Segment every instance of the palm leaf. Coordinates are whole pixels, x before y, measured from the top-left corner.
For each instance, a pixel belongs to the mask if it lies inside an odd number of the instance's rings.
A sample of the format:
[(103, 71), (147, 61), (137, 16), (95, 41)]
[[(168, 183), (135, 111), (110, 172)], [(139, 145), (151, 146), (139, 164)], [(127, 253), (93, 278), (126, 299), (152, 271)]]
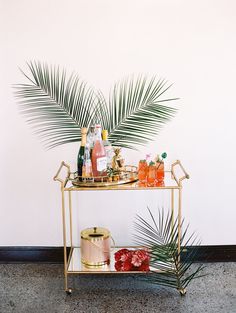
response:
[[(197, 243), (198, 246), (197, 237), (193, 234), (187, 238), (188, 225), (184, 230), (184, 222), (182, 219), (181, 223), (182, 233), (180, 239), (181, 247), (179, 252), (178, 249), (178, 219), (176, 219), (172, 225), (172, 217), (171, 212), (164, 213), (164, 210), (158, 210), (158, 217), (159, 221), (157, 223), (152, 213), (148, 208), (151, 221), (150, 222), (146, 220), (139, 215), (137, 215), (134, 227), (136, 232), (134, 236), (136, 244), (146, 247), (149, 251), (151, 259), (150, 264), (153, 269), (150, 274), (143, 278), (148, 282), (178, 289), (182, 295), (185, 293), (185, 289), (190, 282), (194, 279), (204, 275), (199, 275), (203, 268), (202, 264), (192, 271), (190, 269), (196, 257), (198, 252), (196, 248), (188, 252), (187, 256), (183, 259), (182, 256), (187, 246), (191, 246)], [(156, 272), (157, 269), (160, 272)]]
[(106, 116), (110, 116), (103, 123), (109, 134), (109, 140), (119, 146), (121, 146), (125, 143), (131, 145), (144, 145), (148, 142), (154, 140), (162, 126), (173, 117), (176, 112), (176, 109), (163, 104), (164, 101), (170, 101), (177, 100), (177, 98), (163, 99), (161, 97), (171, 86), (164, 80), (158, 80), (153, 76), (150, 80), (145, 76), (140, 76), (136, 79), (129, 79), (116, 83), (110, 94), (108, 107)]
[(65, 71), (61, 71), (58, 67), (49, 67), (38, 62), (29, 62), (28, 66), (32, 77), (28, 77), (25, 73), (23, 73), (29, 80), (31, 84), (21, 84), (15, 85), (16, 90), (15, 94), (19, 101), (21, 111), (27, 118), (27, 122), (34, 125), (37, 130), (36, 133), (40, 135), (42, 139), (46, 142), (46, 146), (50, 148), (58, 145), (76, 141), (79, 141), (81, 137), (80, 132), (80, 128), (89, 126), (95, 112), (96, 96), (94, 92), (85, 82), (81, 81), (77, 75), (72, 75), (67, 79)]
[(149, 141), (154, 140), (162, 126), (174, 116), (176, 109), (163, 104), (167, 102), (175, 100), (178, 98), (163, 99), (162, 96), (171, 86), (164, 80), (157, 80), (154, 76), (150, 80), (145, 76), (140, 76), (136, 79), (132, 78), (116, 83), (110, 93), (108, 104), (104, 96), (100, 91), (96, 92), (76, 75), (71, 75), (68, 79), (65, 70), (37, 62), (28, 62), (29, 74), (22, 72), (27, 79), (29, 83), (15, 85), (16, 90), (15, 94), (19, 101), (21, 111), (27, 118), (27, 122), (33, 125), (36, 134), (40, 136), (48, 148), (71, 142), (79, 141), (81, 139), (80, 130), (81, 127), (88, 127), (92, 124), (99, 122), (103, 129), (107, 129), (109, 134), (109, 139), (113, 145), (132, 149), (136, 149), (136, 145), (144, 145)]

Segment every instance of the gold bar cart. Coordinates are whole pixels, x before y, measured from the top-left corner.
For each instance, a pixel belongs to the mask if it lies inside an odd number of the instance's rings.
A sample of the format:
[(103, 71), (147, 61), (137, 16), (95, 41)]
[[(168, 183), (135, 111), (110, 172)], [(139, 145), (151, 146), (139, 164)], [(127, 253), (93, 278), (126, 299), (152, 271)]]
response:
[[(74, 246), (73, 243), (73, 229), (72, 198), (71, 193), (74, 191), (88, 191), (105, 190), (109, 191), (122, 190), (129, 190), (127, 191), (136, 190), (170, 190), (171, 208), (173, 222), (174, 224), (174, 217), (175, 205), (177, 202), (178, 232), (178, 250), (180, 253), (181, 224), (182, 214), (182, 181), (190, 178), (179, 160), (178, 160), (171, 165), (171, 169), (169, 171), (165, 171), (165, 185), (157, 187), (141, 187), (137, 182), (112, 186), (92, 187), (77, 187), (72, 184), (73, 174), (70, 169), (70, 166), (63, 161), (60, 166), (54, 178), (55, 181), (59, 181), (61, 186), (62, 215), (63, 233), (64, 259), (64, 287), (67, 294), (72, 294), (72, 288), (68, 287), (68, 275), (75, 274), (106, 274), (110, 273), (115, 274), (130, 273), (134, 274), (136, 273), (140, 274), (140, 271), (124, 272), (119, 272), (115, 270), (114, 263), (114, 257), (111, 257), (111, 263), (105, 266), (92, 268), (87, 267), (81, 263), (80, 251), (80, 247)], [(67, 221), (69, 226), (69, 247), (67, 244)], [(65, 193), (68, 193), (68, 206), (66, 206)], [(181, 174), (179, 178), (176, 171), (177, 166)], [(113, 254), (121, 248), (122, 247), (118, 247), (113, 250)], [(65, 172), (64, 178), (61, 177), (63, 169)], [(68, 211), (69, 221), (67, 219), (66, 214)], [(175, 190), (177, 194), (177, 199), (175, 199)]]

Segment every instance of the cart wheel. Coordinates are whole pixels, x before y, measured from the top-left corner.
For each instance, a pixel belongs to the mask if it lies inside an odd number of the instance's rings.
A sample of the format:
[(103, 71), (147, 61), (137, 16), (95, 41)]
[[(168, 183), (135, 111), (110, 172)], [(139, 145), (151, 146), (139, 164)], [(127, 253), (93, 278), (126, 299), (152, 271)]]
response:
[(72, 293), (72, 289), (70, 288), (69, 287), (66, 291), (67, 296), (68, 295), (71, 295)]
[(187, 291), (186, 289), (182, 288), (178, 290), (180, 291), (179, 292), (181, 296), (185, 296)]

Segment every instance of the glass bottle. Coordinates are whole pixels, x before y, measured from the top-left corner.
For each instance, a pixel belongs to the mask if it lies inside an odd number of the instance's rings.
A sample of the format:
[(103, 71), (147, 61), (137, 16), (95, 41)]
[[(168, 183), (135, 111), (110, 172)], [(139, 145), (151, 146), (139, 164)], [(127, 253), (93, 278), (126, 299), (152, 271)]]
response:
[(89, 131), (87, 137), (87, 143), (89, 146), (90, 151), (90, 155), (92, 155), (92, 151), (94, 146), (95, 140), (95, 126), (90, 126)]
[(77, 166), (78, 176), (80, 176), (80, 178), (78, 179), (82, 180), (82, 172), (84, 157), (86, 141), (87, 128), (81, 128), (81, 145), (78, 153), (77, 160)]
[(91, 178), (93, 176), (92, 171), (92, 165), (90, 155), (90, 146), (87, 144), (86, 143), (85, 150), (83, 164), (82, 173), (82, 177), (86, 179), (87, 181), (87, 178)]
[(95, 134), (95, 142), (94, 147), (92, 151), (92, 169), (94, 177), (101, 176), (106, 176), (107, 172), (107, 161), (106, 152), (103, 143), (101, 135), (101, 127), (100, 125), (96, 125)]
[(113, 149), (111, 144), (108, 140), (108, 132), (107, 130), (103, 130), (102, 133), (103, 144), (106, 152), (107, 162), (107, 167), (111, 168), (113, 152)]

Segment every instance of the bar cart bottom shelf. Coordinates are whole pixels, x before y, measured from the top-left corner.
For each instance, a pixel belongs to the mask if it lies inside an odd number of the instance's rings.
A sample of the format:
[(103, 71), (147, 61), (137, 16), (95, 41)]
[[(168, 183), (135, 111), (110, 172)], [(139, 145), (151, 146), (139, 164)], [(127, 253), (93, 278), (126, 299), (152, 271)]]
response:
[[(147, 272), (137, 271), (117, 271), (115, 268), (115, 263), (114, 254), (119, 250), (125, 248), (130, 249), (135, 247), (117, 247), (112, 250), (110, 259), (110, 263), (108, 266), (108, 264), (101, 266), (93, 267), (84, 265), (81, 261), (81, 251), (80, 247), (72, 247), (69, 256), (68, 261), (67, 274), (92, 274), (90, 273), (99, 274), (147, 274)], [(150, 267), (150, 270), (153, 271), (158, 272), (156, 269)]]
[[(110, 264), (96, 267), (91, 267), (84, 265), (81, 261), (81, 251), (80, 247), (71, 247), (67, 265), (67, 275), (76, 274), (118, 274), (116, 275), (123, 274), (136, 274), (143, 275), (152, 274), (153, 272), (160, 273), (164, 271), (158, 270), (156, 268), (150, 267), (150, 272), (134, 271), (117, 271), (115, 268), (115, 263), (114, 254), (119, 250), (125, 248), (130, 249), (134, 248), (136, 249), (139, 247), (118, 247), (114, 248), (111, 254)], [(65, 290), (68, 296), (72, 294), (72, 288), (68, 288), (66, 282), (66, 286)], [(181, 296), (185, 296), (186, 292), (186, 289), (185, 289), (178, 290)]]

